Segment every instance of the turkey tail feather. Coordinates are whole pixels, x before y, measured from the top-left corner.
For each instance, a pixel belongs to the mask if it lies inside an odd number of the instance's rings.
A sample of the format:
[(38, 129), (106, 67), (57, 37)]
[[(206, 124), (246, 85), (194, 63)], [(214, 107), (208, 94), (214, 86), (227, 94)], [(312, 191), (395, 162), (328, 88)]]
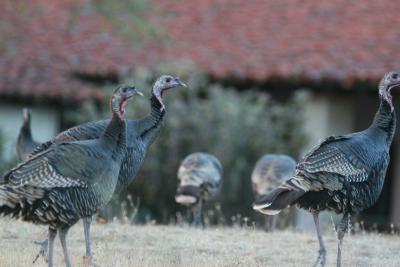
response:
[(0, 186), (0, 215), (4, 216), (19, 217), (20, 211), (22, 207), (21, 207), (19, 198), (20, 198), (16, 192), (10, 188), (6, 186)]
[(0, 216), (10, 216), (16, 218), (21, 218), (27, 215), (28, 209), (39, 199), (43, 198), (45, 191), (39, 188), (31, 187), (27, 186), (23, 188), (14, 188), (7, 185), (0, 185)]
[(272, 215), (278, 214), (281, 210), (286, 208), (290, 205), (294, 204), (295, 201), (303, 195), (305, 191), (296, 187), (291, 184), (289, 179), (289, 181), (285, 183), (268, 193), (257, 197), (253, 206), (253, 209), (265, 214)]

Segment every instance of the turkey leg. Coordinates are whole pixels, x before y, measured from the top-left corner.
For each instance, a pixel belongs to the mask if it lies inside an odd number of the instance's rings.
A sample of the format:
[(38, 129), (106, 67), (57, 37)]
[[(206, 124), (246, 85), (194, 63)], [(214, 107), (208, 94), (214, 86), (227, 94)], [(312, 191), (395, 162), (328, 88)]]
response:
[(83, 217), (84, 233), (85, 237), (86, 253), (85, 258), (90, 261), (91, 261), (92, 254), (91, 247), (90, 232), (90, 228), (92, 220), (92, 217), (85, 217), (84, 219)]
[[(68, 251), (66, 241), (66, 236), (68, 232), (69, 228), (63, 228), (59, 229), (59, 236), (61, 244), (63, 250), (64, 258), (65, 263), (67, 267), (72, 267), (71, 261), (70, 260)], [(48, 266), (50, 267), (50, 265)]]
[(276, 226), (278, 215), (273, 215), (275, 216), (272, 216), (271, 220), (270, 229), (269, 228), (270, 232), (271, 232), (275, 231), (276, 227)]
[(202, 226), (203, 226), (202, 217), (202, 200), (203, 199), (199, 198), (198, 202), (194, 208), (193, 219), (193, 225), (197, 227)]
[(46, 251), (48, 251), (48, 262), (48, 267), (53, 267), (53, 258), (54, 242), (55, 236), (56, 238), (57, 231), (51, 228), (49, 228), (48, 233), (48, 250), (47, 249), (47, 239), (46, 242)]
[(317, 259), (314, 265), (313, 266), (315, 267), (320, 265), (321, 266), (325, 266), (326, 260), (326, 250), (323, 241), (320, 226), (319, 217), (319, 213), (313, 213), (313, 217), (315, 225), (319, 243), (319, 254)]
[(341, 267), (341, 260), (342, 244), (344, 236), (348, 228), (349, 222), (350, 221), (349, 216), (348, 214), (344, 214), (340, 224), (338, 227), (337, 233), (338, 235), (338, 243), (337, 262), (337, 267)]

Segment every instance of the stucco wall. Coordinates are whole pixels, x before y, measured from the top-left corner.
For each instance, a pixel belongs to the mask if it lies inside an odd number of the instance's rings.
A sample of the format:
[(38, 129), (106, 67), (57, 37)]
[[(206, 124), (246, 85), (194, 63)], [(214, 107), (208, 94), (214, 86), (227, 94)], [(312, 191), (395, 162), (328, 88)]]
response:
[(320, 141), (330, 135), (336, 135), (348, 133), (354, 131), (354, 106), (355, 101), (354, 97), (346, 97), (346, 95), (320, 94), (311, 94), (309, 97), (305, 106), (305, 112), (306, 120), (305, 129), (309, 139), (309, 144), (304, 148), (304, 153), (314, 146)]
[[(7, 159), (12, 158), (15, 154), (15, 143), (22, 121), (22, 105), (0, 102), (0, 128), (5, 135), (7, 140), (5, 146), (4, 155)], [(33, 138), (40, 142), (46, 141), (53, 137), (58, 132), (59, 126), (59, 118), (57, 110), (54, 108), (43, 106), (36, 106), (32, 107), (32, 130)]]

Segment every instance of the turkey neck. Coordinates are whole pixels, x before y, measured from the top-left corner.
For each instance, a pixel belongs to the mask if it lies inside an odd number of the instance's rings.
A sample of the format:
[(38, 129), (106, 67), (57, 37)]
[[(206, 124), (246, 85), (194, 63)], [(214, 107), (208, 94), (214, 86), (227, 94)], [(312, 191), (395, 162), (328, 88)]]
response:
[(124, 151), (126, 147), (126, 127), (125, 120), (118, 115), (116, 111), (113, 111), (113, 116), (102, 135), (100, 138), (106, 145), (110, 147), (111, 150), (114, 157), (122, 158), (124, 154)]
[(155, 95), (153, 92), (152, 95), (150, 99), (151, 103), (151, 111), (149, 115), (143, 120), (147, 122), (141, 132), (141, 137), (144, 138), (150, 137), (150, 140), (153, 140), (158, 132), (160, 131), (161, 126), (163, 123), (165, 115), (165, 109), (160, 110), (163, 106), (163, 105), (160, 101)]
[(165, 109), (161, 110), (162, 106), (163, 106), (162, 103), (161, 104), (159, 100), (153, 93), (150, 100), (151, 102), (151, 112), (149, 116), (152, 118), (152, 121), (155, 127), (157, 125), (163, 120), (165, 113)]
[(396, 126), (396, 116), (395, 111), (391, 111), (391, 107), (390, 106), (386, 101), (381, 99), (379, 108), (378, 109), (377, 113), (376, 113), (372, 124), (370, 128), (377, 129), (379, 129), (383, 131), (387, 134), (386, 139), (386, 140), (389, 145), (392, 141), (394, 134)]
[(21, 130), (21, 134), (26, 138), (32, 139), (30, 124), (30, 120), (24, 120)]

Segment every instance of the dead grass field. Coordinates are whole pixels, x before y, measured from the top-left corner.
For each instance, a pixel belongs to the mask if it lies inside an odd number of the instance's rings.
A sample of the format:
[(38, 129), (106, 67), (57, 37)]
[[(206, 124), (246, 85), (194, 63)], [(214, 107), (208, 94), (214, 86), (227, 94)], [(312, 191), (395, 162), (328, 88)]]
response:
[[(205, 230), (173, 226), (135, 226), (113, 223), (104, 225), (95, 224), (92, 231), (94, 256), (94, 263), (98, 266), (106, 267), (139, 266), (157, 267), (162, 266), (168, 267), (175, 266), (228, 266), (311, 266), (317, 254), (318, 244), (314, 233), (302, 233), (294, 231), (278, 231), (274, 233), (268, 233), (248, 227), (242, 228), (213, 228)], [(344, 266), (400, 266), (400, 235), (361, 234), (346, 236), (344, 244)], [(0, 266), (15, 267), (38, 266), (47, 266), (42, 259), (32, 265), (32, 261), (38, 250), (38, 246), (31, 242), (42, 238), (43, 232), (46, 228), (16, 221), (1, 219), (0, 224)], [(84, 252), (83, 228), (81, 222), (71, 229), (68, 241), (74, 266), (83, 266), (82, 256)], [(327, 231), (324, 236), (328, 251), (328, 266), (334, 266), (336, 253), (336, 239), (333, 231)], [(65, 266), (62, 257), (61, 247), (57, 238), (55, 250), (55, 266)]]

